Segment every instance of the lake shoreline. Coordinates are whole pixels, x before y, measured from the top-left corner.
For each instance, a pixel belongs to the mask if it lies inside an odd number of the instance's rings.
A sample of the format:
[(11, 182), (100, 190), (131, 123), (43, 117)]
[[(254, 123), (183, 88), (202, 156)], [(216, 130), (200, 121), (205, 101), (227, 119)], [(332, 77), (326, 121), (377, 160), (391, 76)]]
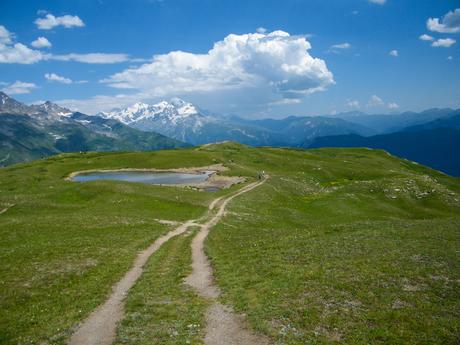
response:
[[(63, 179), (72, 182), (80, 182), (74, 180), (77, 176), (86, 174), (97, 173), (135, 172), (169, 173), (179, 173), (200, 175), (206, 173), (208, 174), (208, 178), (204, 181), (196, 182), (171, 184), (165, 183), (145, 183), (151, 185), (173, 187), (189, 187), (201, 190), (219, 189), (225, 189), (230, 187), (235, 184), (243, 183), (245, 179), (241, 177), (223, 176), (217, 173), (225, 171), (229, 169), (220, 163), (202, 167), (178, 168), (165, 169), (149, 168), (131, 168), (109, 169), (92, 169), (72, 172)], [(131, 181), (123, 181), (127, 183)]]

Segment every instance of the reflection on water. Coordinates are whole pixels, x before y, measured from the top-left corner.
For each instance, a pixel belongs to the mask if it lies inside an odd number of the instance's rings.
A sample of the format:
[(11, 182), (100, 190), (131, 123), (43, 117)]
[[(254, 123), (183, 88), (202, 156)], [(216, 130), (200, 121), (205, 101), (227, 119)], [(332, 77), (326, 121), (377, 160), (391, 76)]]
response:
[(193, 184), (206, 181), (215, 171), (206, 171), (196, 174), (189, 173), (167, 172), (136, 171), (123, 171), (111, 172), (107, 171), (105, 172), (93, 172), (77, 174), (72, 179), (72, 181), (81, 182), (85, 182), (103, 180), (112, 180), (128, 182), (134, 182), (150, 184)]

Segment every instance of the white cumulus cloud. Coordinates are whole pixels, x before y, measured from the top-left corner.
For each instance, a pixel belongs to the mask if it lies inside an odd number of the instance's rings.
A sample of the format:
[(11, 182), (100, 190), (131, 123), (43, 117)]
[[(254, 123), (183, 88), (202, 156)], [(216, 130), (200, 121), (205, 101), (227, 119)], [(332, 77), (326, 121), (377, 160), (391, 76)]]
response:
[(21, 94), (25, 94), (29, 93), (34, 89), (38, 87), (33, 83), (18, 81), (13, 82), (15, 83), (10, 84), (1, 90), (9, 95)]
[(284, 98), (299, 98), (312, 93), (325, 90), (329, 86), (334, 84), (333, 74), (329, 71), (324, 60), (312, 57), (309, 53), (311, 46), (304, 36), (291, 36), (285, 31), (275, 31), (267, 34), (255, 33), (238, 35), (231, 34), (221, 41), (215, 43), (212, 49), (205, 54), (197, 54), (180, 51), (175, 51), (165, 54), (154, 56), (152, 61), (135, 68), (130, 68), (115, 74), (101, 81), (115, 88), (137, 89), (153, 97), (169, 95), (176, 95), (181, 93), (208, 92), (249, 88), (267, 89), (271, 93), (280, 95)]
[(390, 102), (386, 103), (382, 98), (376, 95), (372, 95), (368, 103), (368, 107), (385, 107), (389, 109), (394, 110), (399, 109), (399, 105), (395, 102)]
[(73, 61), (82, 63), (97, 64), (107, 64), (125, 62), (131, 60), (127, 54), (116, 54), (96, 53), (80, 54), (74, 53), (69, 54), (61, 55), (54, 55), (49, 58), (53, 60), (66, 61)]
[(57, 26), (64, 26), (65, 28), (80, 27), (85, 26), (84, 22), (77, 16), (67, 15), (57, 17), (49, 13), (45, 17), (35, 19), (35, 23), (39, 29), (45, 30), (49, 30)]
[(299, 104), (301, 103), (301, 100), (296, 98), (283, 98), (283, 99), (276, 101), (274, 101), (267, 104), (271, 105), (280, 106), (284, 105)]
[(12, 43), (13, 35), (12, 33), (7, 30), (4, 26), (0, 25), (0, 44), (8, 44)]
[(0, 43), (0, 63), (12, 63), (27, 64), (31, 64), (35, 63), (44, 59), (44, 55), (40, 51), (31, 49), (21, 43), (10, 44), (6, 44)]
[(442, 19), (436, 18), (429, 18), (427, 21), (427, 27), (430, 31), (442, 33), (460, 33), (460, 8), (458, 8), (453, 11), (449, 11), (446, 15), (444, 15)]
[(88, 99), (63, 99), (55, 102), (58, 104), (67, 108), (71, 109), (75, 111), (80, 111), (89, 114), (94, 114), (100, 111), (106, 111), (110, 110), (114, 108), (119, 108), (127, 106), (139, 101), (143, 99), (142, 95), (136, 94), (131, 95), (125, 94), (119, 94), (114, 96), (100, 95), (96, 95)]
[(360, 102), (356, 100), (349, 100), (346, 102), (346, 106), (350, 108), (360, 108)]
[(432, 41), (435, 39), (431, 36), (426, 34), (421, 34), (423, 35), (419, 36), (419, 39), (423, 41)]
[[(71, 61), (92, 64), (108, 64), (119, 63), (129, 61), (137, 61), (137, 59), (131, 59), (128, 54), (108, 53), (89, 53), (83, 54), (79, 53), (75, 53), (56, 55), (49, 53), (44, 53), (41, 51), (36, 49), (32, 49), (21, 43), (14, 43), (14, 34), (8, 31), (4, 26), (0, 26), (0, 63), (31, 64), (46, 60)], [(32, 46), (36, 48), (50, 47), (51, 43), (44, 37), (39, 37), (38, 39), (32, 42)]]
[(32, 42), (31, 43), (32, 46), (36, 48), (50, 48), (52, 45), (47, 38), (43, 37), (38, 37), (37, 39)]
[(391, 102), (387, 104), (387, 107), (390, 109), (394, 110), (399, 109), (399, 105), (398, 104), (394, 102)]
[(351, 48), (351, 44), (347, 42), (342, 43), (333, 45), (332, 45), (330, 49), (333, 50), (338, 49), (342, 50), (346, 49), (350, 49)]
[(0, 63), (14, 63), (29, 64), (37, 62), (43, 59), (43, 54), (39, 51), (34, 50), (29, 48), (25, 45), (21, 43), (14, 43), (14, 34), (8, 30), (4, 26), (0, 25)]
[(384, 105), (384, 101), (378, 96), (376, 95), (372, 95), (369, 101), (369, 106), (373, 106), (372, 107), (376, 106), (380, 106)]
[(389, 54), (390, 56), (397, 57), (399, 56), (399, 54), (398, 50), (391, 50)]
[(450, 38), (446, 38), (444, 39), (440, 39), (433, 41), (432, 46), (435, 47), (439, 47), (448, 48), (455, 44), (456, 42), (456, 40)]
[(386, 2), (386, 0), (368, 0), (369, 2), (375, 4), (384, 5)]
[(69, 78), (64, 77), (56, 74), (54, 73), (47, 73), (43, 76), (49, 81), (54, 81), (65, 84), (72, 84), (73, 81)]

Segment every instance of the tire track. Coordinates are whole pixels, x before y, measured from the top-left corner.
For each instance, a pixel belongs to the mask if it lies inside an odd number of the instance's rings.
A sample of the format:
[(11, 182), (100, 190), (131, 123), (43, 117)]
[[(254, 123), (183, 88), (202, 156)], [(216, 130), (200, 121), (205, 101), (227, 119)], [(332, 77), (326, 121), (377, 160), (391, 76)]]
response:
[(231, 307), (223, 305), (216, 300), (219, 296), (220, 292), (218, 288), (214, 283), (212, 268), (208, 259), (204, 251), (204, 242), (209, 233), (211, 228), (217, 224), (224, 215), (226, 207), (230, 201), (239, 196), (250, 191), (264, 183), (269, 177), (265, 177), (262, 181), (253, 183), (243, 188), (238, 192), (228, 197), (217, 200), (210, 205), (210, 211), (219, 204), (217, 213), (208, 221), (205, 224), (201, 225), (201, 229), (192, 242), (192, 273), (186, 278), (185, 282), (189, 285), (196, 289), (199, 294), (203, 297), (213, 301), (206, 313), (205, 345), (260, 345), (269, 344), (269, 340), (264, 336), (258, 335), (247, 328), (244, 316), (236, 314)]
[(185, 232), (189, 227), (194, 225), (194, 220), (190, 220), (164, 235), (160, 237), (146, 249), (139, 253), (135, 261), (133, 266), (113, 288), (113, 291), (107, 300), (90, 314), (88, 318), (79, 326), (74, 334), (70, 337), (69, 345), (109, 345), (115, 340), (117, 323), (123, 318), (124, 312), (124, 300), (128, 291), (136, 282), (140, 278), (144, 266), (152, 254), (156, 252), (166, 241)]
[[(213, 283), (212, 270), (203, 250), (203, 243), (211, 228), (217, 224), (224, 214), (226, 206), (232, 199), (253, 189), (265, 182), (264, 180), (246, 186), (231, 196), (216, 198), (208, 207), (210, 215), (219, 204), (217, 213), (204, 224), (197, 223), (202, 219), (206, 219), (209, 215), (205, 216), (199, 220), (190, 220), (182, 224), (175, 229), (160, 237), (146, 249), (139, 253), (132, 267), (123, 277), (120, 281), (113, 286), (112, 292), (106, 301), (92, 312), (78, 327), (69, 340), (68, 345), (111, 345), (116, 338), (116, 329), (118, 322), (122, 320), (124, 312), (125, 297), (130, 289), (142, 275), (143, 267), (151, 256), (166, 242), (173, 237), (185, 233), (189, 227), (197, 226), (202, 228), (192, 242), (192, 262), (193, 272), (187, 279), (187, 283), (197, 289), (200, 295), (216, 299), (219, 295), (219, 290)], [(242, 317), (234, 314), (230, 308), (215, 302), (209, 309), (206, 316), (207, 323), (205, 344), (217, 344), (221, 345), (230, 344), (267, 344), (244, 328), (244, 321)], [(235, 338), (237, 342), (220, 341), (225, 337), (228, 341)]]

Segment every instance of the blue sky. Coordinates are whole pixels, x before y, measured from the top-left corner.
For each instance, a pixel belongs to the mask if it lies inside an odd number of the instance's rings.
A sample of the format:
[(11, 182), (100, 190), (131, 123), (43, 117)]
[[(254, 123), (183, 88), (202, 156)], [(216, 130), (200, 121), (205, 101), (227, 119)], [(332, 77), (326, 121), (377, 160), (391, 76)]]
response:
[(316, 115), (355, 110), (373, 113), (381, 113), (442, 107), (460, 108), (460, 2), (453, 0), (412, 1), (406, 0), (285, 0), (281, 1), (168, 0), (119, 0), (27, 1), (1, 0), (0, 5), (0, 89), (27, 103), (49, 100), (89, 113), (127, 105), (138, 101), (153, 102), (174, 97), (180, 97), (212, 112), (258, 118), (294, 115)]

